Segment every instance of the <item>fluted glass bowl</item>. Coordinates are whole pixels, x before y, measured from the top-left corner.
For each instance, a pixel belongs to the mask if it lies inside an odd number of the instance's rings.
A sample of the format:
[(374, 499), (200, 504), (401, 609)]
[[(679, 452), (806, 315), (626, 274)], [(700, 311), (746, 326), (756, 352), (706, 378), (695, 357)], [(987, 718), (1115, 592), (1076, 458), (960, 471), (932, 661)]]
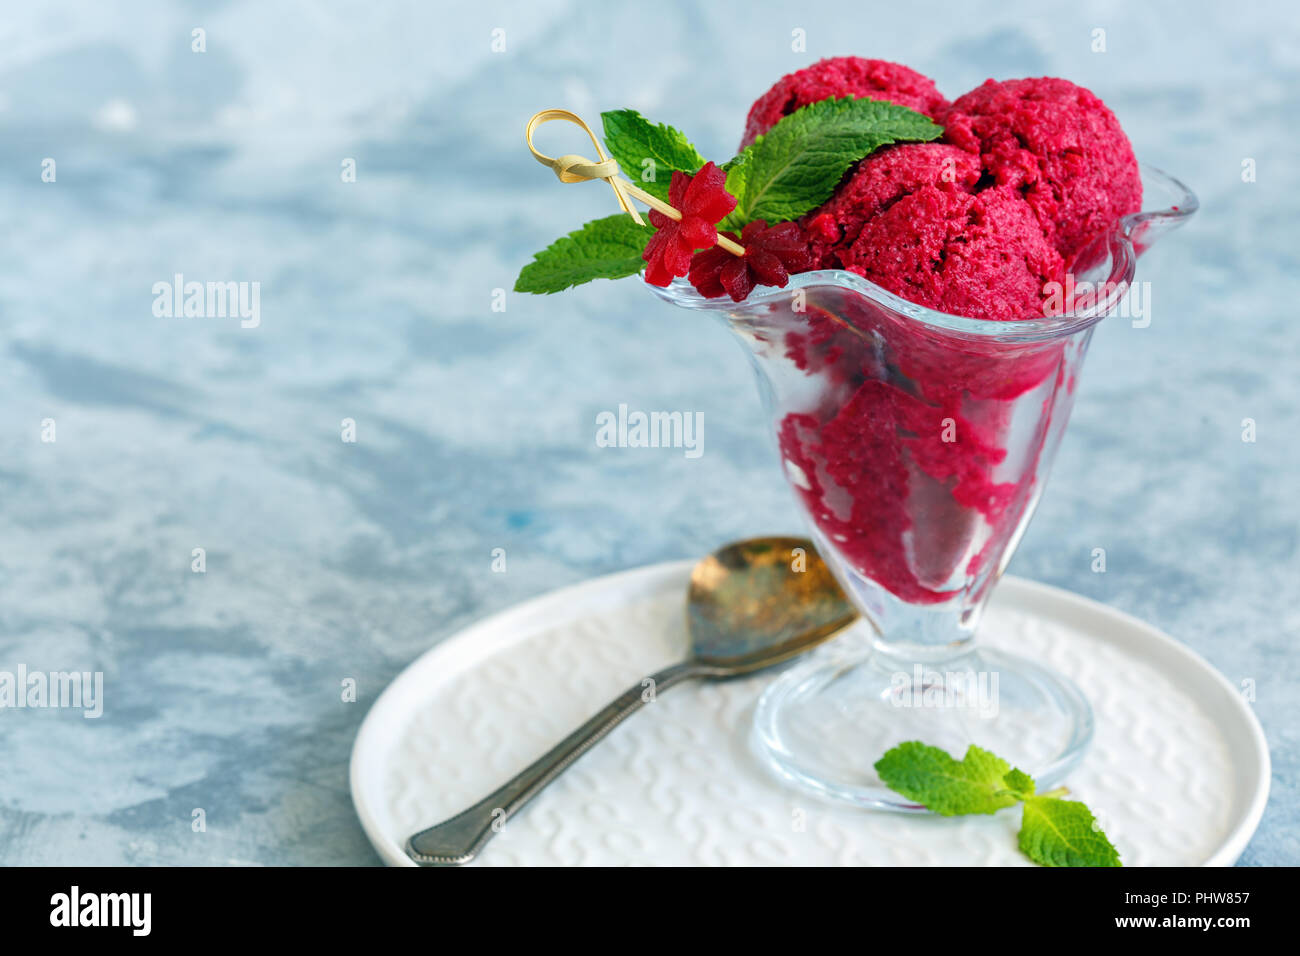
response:
[(995, 751), (1037, 778), (1041, 787), (1054, 786), (1081, 758), (1092, 735), (1091, 709), (1070, 680), (1017, 656), (976, 646), (975, 636), (983, 607), (1030, 521), (1068, 418), (1079, 371), (1095, 324), (1120, 309), (1134, 280), (1138, 258), (1157, 238), (1195, 213), (1197, 200), (1183, 185), (1156, 169), (1142, 167), (1146, 210), (1124, 217), (1079, 256), (1066, 288), (1063, 313), (1006, 322), (950, 315), (912, 304), (854, 273), (834, 270), (796, 274), (785, 288), (758, 287), (744, 302), (703, 298), (684, 280), (651, 291), (676, 306), (709, 312), (724, 320), (750, 355), (785, 472), (821, 552), (866, 622), (813, 659), (784, 673), (764, 694), (755, 717), (761, 752), (780, 776), (819, 793), (873, 808), (919, 810), (880, 784), (871, 764), (891, 746), (915, 738), (960, 755), (971, 742)]

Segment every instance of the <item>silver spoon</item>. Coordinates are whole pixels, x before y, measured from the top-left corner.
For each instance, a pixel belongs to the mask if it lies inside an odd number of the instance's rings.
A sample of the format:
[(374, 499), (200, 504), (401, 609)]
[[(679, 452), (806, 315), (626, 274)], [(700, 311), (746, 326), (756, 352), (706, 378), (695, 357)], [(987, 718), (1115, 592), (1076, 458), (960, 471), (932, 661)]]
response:
[(692, 571), (686, 605), (691, 651), (686, 660), (671, 666), (634, 685), (535, 762), (487, 797), (450, 819), (410, 836), (405, 849), (420, 865), (457, 865), (469, 862), (510, 818), (598, 741), (660, 691), (690, 678), (721, 679), (743, 675), (784, 662), (834, 635), (858, 616), (809, 541), (801, 538), (768, 537), (730, 544), (701, 560)]

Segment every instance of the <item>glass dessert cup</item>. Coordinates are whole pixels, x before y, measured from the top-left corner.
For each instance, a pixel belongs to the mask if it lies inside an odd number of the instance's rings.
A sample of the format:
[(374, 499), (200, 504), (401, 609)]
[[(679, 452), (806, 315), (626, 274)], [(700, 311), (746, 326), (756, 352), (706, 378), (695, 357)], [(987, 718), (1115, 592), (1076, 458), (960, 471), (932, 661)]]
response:
[(1195, 212), (1197, 200), (1184, 186), (1156, 169), (1142, 167), (1146, 211), (1125, 217), (1080, 256), (1063, 314), (1017, 321), (996, 321), (947, 315), (908, 302), (852, 273), (837, 270), (796, 274), (785, 289), (757, 288), (744, 302), (703, 298), (684, 280), (652, 291), (675, 305), (710, 312), (722, 318), (750, 355), (785, 471), (821, 553), (863, 618), (856, 626), (783, 674), (763, 693), (754, 716), (758, 750), (775, 772), (809, 791), (870, 808), (923, 811), (879, 782), (872, 765), (890, 746), (917, 739), (960, 757), (971, 743), (993, 751), (1035, 777), (1041, 791), (1056, 785), (1082, 758), (1093, 734), (1092, 708), (1069, 679), (1020, 656), (976, 645), (982, 610), (1029, 524), (1068, 419), (1078, 374), (1095, 324), (1117, 310), (1133, 280), (1139, 254)]

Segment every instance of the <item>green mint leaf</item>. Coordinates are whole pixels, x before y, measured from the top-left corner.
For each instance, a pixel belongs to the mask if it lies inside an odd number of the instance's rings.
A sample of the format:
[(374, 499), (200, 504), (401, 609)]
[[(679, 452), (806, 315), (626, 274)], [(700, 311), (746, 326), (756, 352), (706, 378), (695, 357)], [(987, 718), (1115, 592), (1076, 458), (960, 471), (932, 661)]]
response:
[(521, 271), (514, 287), (515, 292), (549, 294), (600, 278), (614, 279), (637, 274), (646, 266), (641, 255), (653, 231), (650, 227), (638, 225), (627, 214), (621, 213), (589, 222), (580, 229), (562, 237), (540, 252)]
[(913, 741), (901, 744), (887, 752), (874, 766), (882, 781), (893, 790), (943, 816), (978, 813), (989, 814), (1018, 803), (1017, 796), (1007, 791), (1004, 777), (1012, 770), (1008, 762), (972, 744), (961, 762), (956, 760), (943, 750)]
[(618, 162), (627, 178), (644, 190), (667, 202), (672, 171), (677, 170), (694, 174), (706, 161), (681, 131), (663, 124), (653, 124), (635, 110), (625, 109), (602, 113), (605, 143), (610, 153)]
[(1117, 851), (1097, 825), (1092, 813), (1083, 803), (1047, 797), (1029, 797), (1024, 803), (1022, 827), (1019, 836), (1019, 848), (1033, 860), (1043, 866), (1094, 866), (1117, 867), (1122, 865)]
[(1036, 785), (1032, 777), (1017, 768), (1012, 768), (1004, 777), (1005, 788), (1015, 794), (1019, 799), (1024, 800), (1035, 795)]
[(822, 204), (830, 196), (849, 167), (881, 146), (903, 141), (926, 141), (936, 139), (944, 130), (920, 113), (892, 103), (848, 97), (815, 102), (785, 117), (725, 166), (728, 171), (726, 189), (738, 199), (737, 208), (724, 220), (720, 228), (736, 229), (755, 219), (765, 219), (769, 224), (794, 219)]

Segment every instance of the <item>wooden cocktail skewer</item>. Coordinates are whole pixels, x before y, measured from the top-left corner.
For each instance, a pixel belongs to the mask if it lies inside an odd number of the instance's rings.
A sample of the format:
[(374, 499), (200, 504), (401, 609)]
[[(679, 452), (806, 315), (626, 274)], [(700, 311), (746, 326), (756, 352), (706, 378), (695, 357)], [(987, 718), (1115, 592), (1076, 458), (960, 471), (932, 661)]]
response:
[[(604, 180), (613, 188), (621, 208), (639, 224), (644, 225), (644, 221), (629, 200), (630, 195), (675, 221), (681, 221), (682, 215), (680, 211), (621, 177), (618, 162), (607, 156), (595, 134), (581, 118), (568, 110), (550, 109), (537, 112), (526, 126), (526, 141), (531, 153), (538, 162), (554, 171), (561, 182), (569, 183), (592, 180)], [(589, 136), (597, 152), (598, 163), (577, 154), (569, 154), (556, 158), (548, 157), (537, 150), (533, 143), (535, 128), (552, 120), (565, 120), (581, 127)], [(744, 247), (718, 232), (716, 244), (733, 255), (743, 257), (745, 253)]]

